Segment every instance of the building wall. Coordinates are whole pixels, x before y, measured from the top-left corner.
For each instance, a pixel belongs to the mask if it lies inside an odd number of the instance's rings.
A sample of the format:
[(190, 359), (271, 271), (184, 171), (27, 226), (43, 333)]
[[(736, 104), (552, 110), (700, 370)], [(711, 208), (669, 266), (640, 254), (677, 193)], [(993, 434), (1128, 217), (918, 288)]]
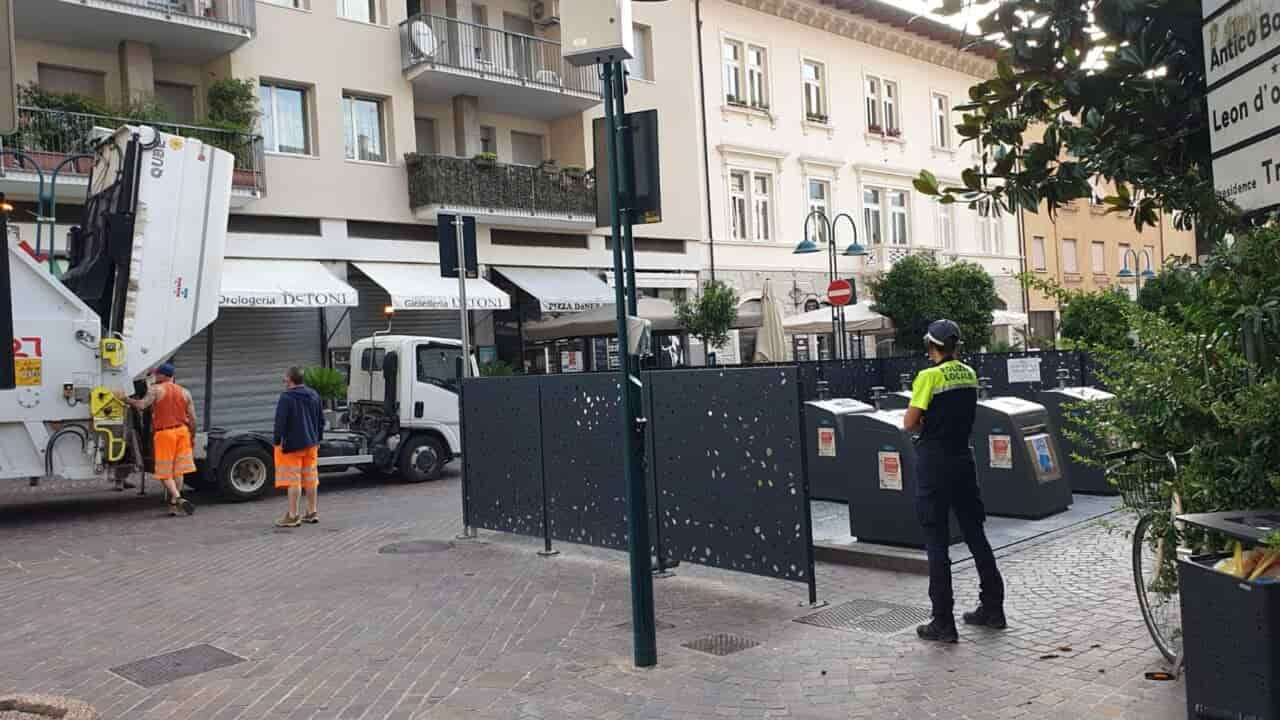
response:
[[(1028, 271), (1038, 278), (1051, 281), (1069, 290), (1089, 292), (1109, 287), (1122, 287), (1132, 294), (1136, 292), (1136, 280), (1123, 280), (1117, 277), (1123, 265), (1120, 248), (1125, 244), (1139, 252), (1147, 251), (1153, 263), (1152, 270), (1158, 273), (1170, 258), (1195, 255), (1195, 232), (1176, 229), (1171, 217), (1163, 216), (1161, 226), (1136, 229), (1127, 214), (1105, 214), (1105, 208), (1078, 200), (1070, 206), (1061, 210), (1052, 218), (1043, 207), (1039, 213), (1024, 213)], [(1030, 290), (1030, 307), (1031, 311), (1052, 312), (1057, 311), (1057, 302), (1040, 291)], [(1068, 240), (1076, 240), (1076, 273), (1067, 272), (1068, 265), (1064, 258)], [(1092, 245), (1096, 242), (1103, 243), (1103, 272), (1095, 272), (1092, 263)], [(1034, 240), (1039, 237), (1045, 239), (1045, 261), (1043, 267), (1038, 267)], [(1133, 256), (1128, 256), (1128, 266), (1134, 270)], [(1147, 269), (1147, 259), (1143, 256), (1141, 269)]]
[[(847, 212), (856, 221), (859, 241), (868, 244), (863, 212), (863, 189), (869, 186), (909, 192), (909, 236), (912, 247), (941, 249), (942, 242), (935, 228), (936, 203), (912, 190), (912, 179), (928, 168), (946, 184), (959, 184), (960, 172), (974, 163), (973, 145), (961, 146), (952, 128), (950, 149), (934, 148), (930, 105), (932, 92), (945, 93), (953, 107), (967, 100), (967, 89), (981, 78), (970, 69), (963, 71), (946, 66), (955, 51), (883, 25), (875, 29), (879, 38), (900, 37), (902, 52), (834, 33), (841, 24), (822, 20), (855, 17), (813, 4), (811, 16), (820, 27), (749, 8), (729, 0), (704, 1), (704, 60), (707, 70), (707, 108), (710, 132), (713, 218), (717, 276), (771, 278), (790, 287), (792, 271), (822, 278), (827, 271), (827, 254), (793, 255), (808, 213), (807, 183), (810, 178), (830, 181), (829, 216)], [(772, 242), (736, 241), (732, 239), (728, 187), (731, 168), (771, 173), (774, 177)], [(1016, 217), (1002, 217), (1003, 253), (980, 252), (975, 211), (956, 206), (954, 223), (955, 253), (959, 259), (978, 263), (999, 278), (999, 292), (1012, 310), (1022, 307), (1021, 290), (1007, 279), (1020, 268)], [(726, 103), (722, 50), (726, 38), (766, 48), (770, 90), (768, 114), (734, 107)], [(865, 87), (867, 74), (898, 83), (897, 105), (902, 135), (899, 141), (867, 132)], [(808, 58), (822, 63), (827, 73), (825, 86), (829, 121), (827, 127), (806, 121), (803, 102), (802, 62)], [(840, 275), (856, 274), (868, 278), (886, 269), (887, 259), (841, 258), (837, 262)], [(848, 222), (841, 220), (837, 232), (838, 248), (853, 242)]]

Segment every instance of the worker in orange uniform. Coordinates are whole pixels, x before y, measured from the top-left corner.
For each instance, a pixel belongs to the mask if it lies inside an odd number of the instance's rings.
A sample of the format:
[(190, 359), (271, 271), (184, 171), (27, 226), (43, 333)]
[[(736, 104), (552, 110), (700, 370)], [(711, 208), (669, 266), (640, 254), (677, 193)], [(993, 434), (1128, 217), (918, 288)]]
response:
[(189, 391), (173, 381), (175, 369), (172, 363), (163, 363), (152, 372), (153, 383), (141, 399), (126, 398), (126, 402), (139, 411), (151, 409), (154, 444), (154, 477), (162, 482), (167, 492), (170, 515), (177, 516), (183, 513), (191, 516), (195, 506), (181, 495), (185, 475), (196, 471), (193, 455), (193, 439), (196, 429), (194, 405)]
[[(322, 403), (318, 393), (304, 384), (304, 373), (300, 367), (290, 367), (284, 379), (285, 391), (279, 396), (274, 423), (274, 443), (275, 487), (288, 489), (288, 508), (286, 514), (275, 522), (276, 527), (293, 528), (305, 523), (318, 524), (318, 448), (325, 424)], [(307, 513), (299, 517), (299, 500), (304, 490), (307, 497)]]

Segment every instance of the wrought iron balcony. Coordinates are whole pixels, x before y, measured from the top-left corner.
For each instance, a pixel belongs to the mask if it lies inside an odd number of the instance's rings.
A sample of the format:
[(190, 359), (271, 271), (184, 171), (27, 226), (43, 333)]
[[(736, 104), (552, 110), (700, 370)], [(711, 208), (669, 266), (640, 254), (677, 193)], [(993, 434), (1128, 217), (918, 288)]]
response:
[[(139, 124), (137, 120), (21, 106), (18, 113), (18, 127), (13, 135), (0, 138), (0, 150), (21, 150), (25, 158), (9, 153), (0, 154), (0, 179), (7, 191), (25, 195), (24, 187), (34, 193), (39, 174), (35, 168), (44, 173), (46, 183), (50, 182), (53, 171), (68, 158), (90, 152), (93, 146), (93, 131), (95, 127), (114, 129), (126, 124)], [(212, 128), (166, 123), (145, 122), (161, 131), (198, 140), (230, 152), (235, 158), (233, 178), (233, 206), (239, 206), (248, 200), (264, 196), (266, 190), (262, 138), (256, 135)], [(82, 187), (91, 168), (91, 161), (79, 160), (64, 164), (59, 172), (59, 188), (71, 181)]]
[(256, 0), (13, 0), (17, 35), (66, 45), (71, 37), (76, 47), (115, 48), (123, 39), (149, 44), (159, 57), (186, 62), (203, 63), (225, 54), (253, 38), (256, 31)]
[(411, 154), (406, 157), (410, 203), (413, 210), (423, 219), (433, 219), (438, 212), (458, 212), (512, 225), (569, 230), (589, 230), (595, 226), (596, 208), (595, 184), (587, 177), (532, 166), (514, 165), (448, 156)]
[(578, 68), (567, 63), (561, 58), (561, 45), (557, 42), (440, 16), (419, 13), (400, 24), (403, 72), (414, 84), (418, 100), (439, 102), (460, 94), (475, 95), (490, 109), (546, 118), (582, 111), (602, 102), (602, 81), (595, 67)]

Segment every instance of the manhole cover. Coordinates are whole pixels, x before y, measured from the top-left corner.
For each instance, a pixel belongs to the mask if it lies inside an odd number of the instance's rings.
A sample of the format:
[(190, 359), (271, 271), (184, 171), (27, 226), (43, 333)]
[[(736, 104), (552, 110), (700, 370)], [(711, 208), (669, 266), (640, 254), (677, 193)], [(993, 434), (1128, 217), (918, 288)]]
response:
[(727, 656), (759, 645), (757, 641), (726, 633), (719, 633), (691, 641), (682, 645), (684, 647), (718, 656)]
[(172, 681), (240, 663), (245, 659), (208, 644), (203, 644), (148, 658), (110, 669), (114, 673), (144, 687), (155, 687)]
[(863, 631), (881, 634), (893, 634), (918, 624), (929, 622), (932, 613), (927, 609), (864, 599), (847, 602), (795, 620), (797, 622), (830, 629)]
[(377, 551), (381, 554), (420, 554), (442, 552), (455, 548), (454, 543), (446, 541), (422, 540), (414, 540), (384, 545)]

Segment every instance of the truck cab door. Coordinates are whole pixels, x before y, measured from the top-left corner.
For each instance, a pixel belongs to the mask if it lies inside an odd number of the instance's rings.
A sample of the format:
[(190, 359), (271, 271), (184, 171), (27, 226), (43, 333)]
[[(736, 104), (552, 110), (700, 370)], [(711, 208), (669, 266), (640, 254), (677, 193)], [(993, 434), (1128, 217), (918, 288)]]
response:
[[(458, 372), (461, 347), (426, 341), (415, 344), (413, 353), (411, 402), (400, 406), (401, 426), (418, 429), (436, 429), (444, 435), (450, 446), (449, 450), (455, 454), (461, 452), (459, 434), (459, 398), (460, 380)], [(410, 370), (402, 357), (402, 371), (407, 374)]]

